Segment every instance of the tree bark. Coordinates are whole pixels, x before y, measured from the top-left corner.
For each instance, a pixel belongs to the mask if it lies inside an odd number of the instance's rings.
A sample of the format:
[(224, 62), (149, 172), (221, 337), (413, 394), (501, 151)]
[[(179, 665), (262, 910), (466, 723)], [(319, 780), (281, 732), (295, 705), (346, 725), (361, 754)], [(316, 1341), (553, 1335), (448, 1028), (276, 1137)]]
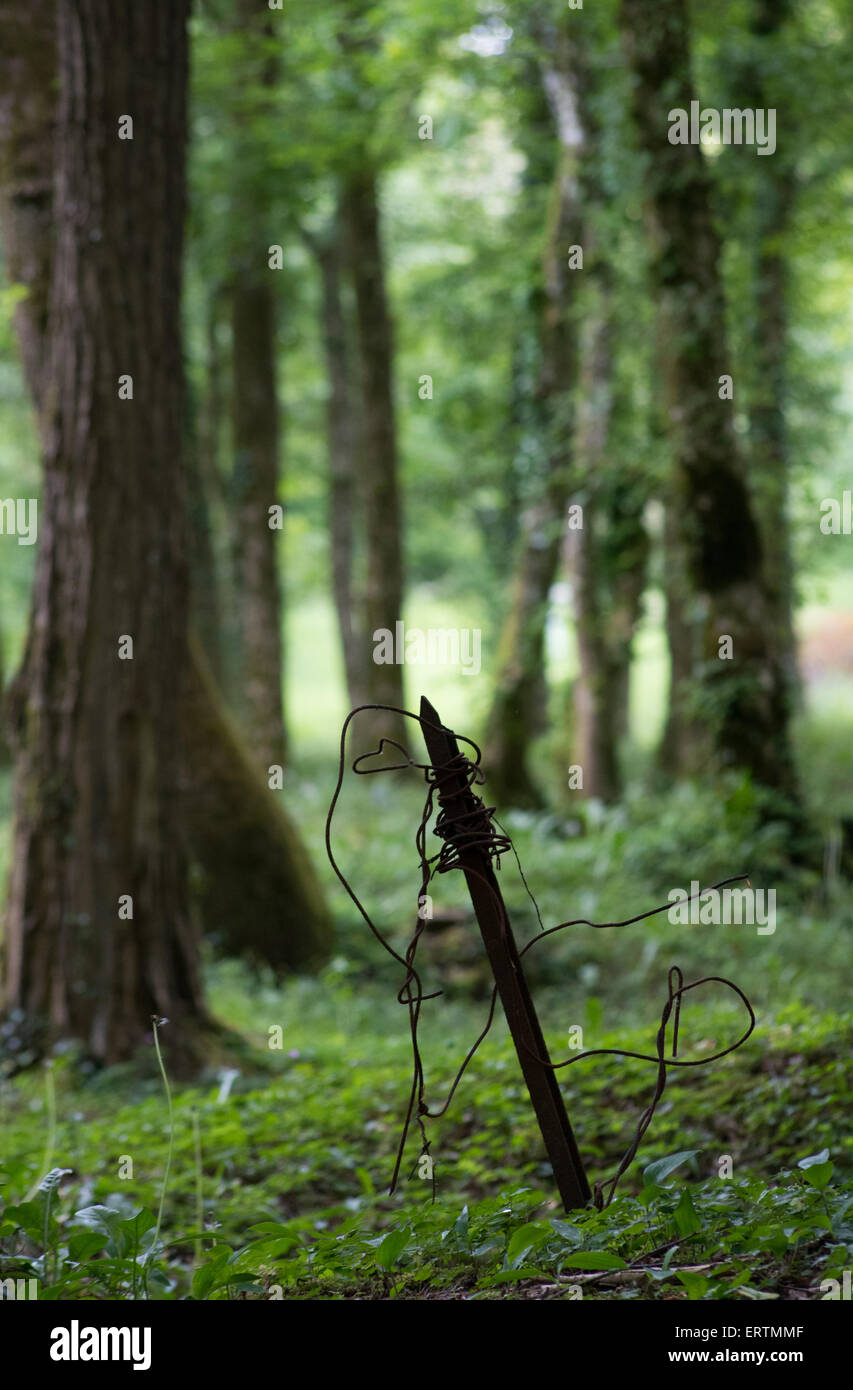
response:
[[(755, 782), (778, 792), (790, 806), (797, 798), (789, 731), (789, 703), (782, 661), (774, 643), (762, 573), (760, 533), (747, 490), (728, 403), (718, 398), (718, 378), (730, 370), (726, 344), (718, 240), (711, 216), (709, 182), (699, 147), (668, 142), (667, 111), (676, 106), (689, 110), (692, 93), (685, 0), (621, 0), (621, 23), (628, 61), (634, 77), (633, 105), (640, 145), (646, 155), (647, 222), (654, 284), (661, 320), (661, 365), (691, 588), (705, 609), (699, 690), (720, 765), (748, 769)], [(720, 660), (719, 638), (732, 638), (734, 661)]]
[[(403, 617), (403, 517), (399, 483), (393, 384), (393, 333), (387, 298), (375, 169), (364, 163), (346, 174), (342, 200), (342, 222), (356, 304), (360, 417), (363, 423), (362, 449), (359, 461), (360, 491), (365, 518), (366, 547), (365, 615), (368, 641), (373, 645), (381, 629), (395, 632), (395, 623)], [(364, 665), (368, 701), (403, 707), (402, 665), (374, 662), (372, 648)], [(403, 736), (402, 722), (380, 713), (376, 718), (365, 716), (355, 735), (366, 744), (380, 733)]]
[[(54, 208), (57, 230), (49, 311), (44, 399), (45, 473), (30, 635), (14, 701), (17, 752), (14, 849), (5, 946), (5, 1004), (38, 1019), (45, 1040), (80, 1038), (93, 1058), (108, 1064), (128, 1058), (150, 1031), (151, 1015), (166, 1015), (174, 1024), (174, 1059), (180, 1067), (197, 1059), (206, 1016), (199, 975), (198, 944), (188, 918), (186, 854), (177, 811), (178, 715), (175, 682), (184, 665), (187, 617), (186, 510), (181, 468), (183, 381), (179, 316), (184, 189), (187, 55), (186, 5), (162, 0), (127, 9), (104, 0), (58, 0), (59, 97)], [(134, 140), (118, 139), (118, 118), (133, 116)], [(133, 400), (119, 399), (119, 376), (133, 377)], [(119, 918), (120, 902), (132, 901), (132, 918)], [(118, 655), (127, 638), (133, 641), (132, 660)]]
[(332, 582), (347, 688), (351, 709), (368, 700), (368, 674), (366, 669), (370, 648), (362, 616), (362, 605), (357, 599), (354, 586), (355, 536), (354, 520), (359, 501), (356, 483), (356, 461), (359, 451), (359, 426), (353, 388), (353, 368), (343, 294), (343, 264), (340, 210), (325, 237), (303, 233), (320, 270), (322, 299), (321, 322), (328, 386), (326, 415), (329, 476), (328, 516)]
[[(797, 172), (796, 146), (789, 145), (761, 164), (756, 183), (757, 253), (755, 268), (755, 366), (753, 396), (750, 402), (751, 483), (761, 525), (766, 583), (774, 633), (781, 653), (792, 706), (797, 701), (799, 685), (793, 611), (794, 601), (789, 509), (790, 443), (788, 425), (789, 270), (785, 239), (796, 204)], [(752, 43), (742, 80), (753, 106), (764, 110), (769, 103), (760, 55), (766, 44), (773, 42), (791, 14), (790, 0), (757, 0), (751, 18)]]
[(242, 95), (235, 117), (234, 171), (231, 212), (233, 277), (230, 288), (232, 336), (232, 439), (234, 454), (232, 490), (235, 585), (239, 619), (241, 707), (245, 716), (249, 751), (262, 771), (286, 761), (286, 742), (283, 700), (282, 604), (278, 568), (278, 529), (270, 525), (269, 507), (279, 504), (280, 415), (277, 382), (277, 273), (267, 264), (267, 247), (279, 239), (271, 233), (271, 200), (268, 169), (257, 161), (258, 124), (267, 114), (262, 103), (274, 90), (279, 74), (276, 56), (262, 45), (275, 33), (268, 13), (259, 10), (254, 0), (239, 0), (237, 16), (242, 44), (241, 75), (245, 87), (263, 94), (247, 102)]
[(181, 723), (183, 738), (181, 801), (195, 874), (193, 899), (206, 936), (220, 953), (244, 957), (253, 964), (270, 966), (277, 974), (312, 969), (327, 959), (334, 943), (332, 923), (309, 858), (289, 813), (260, 777), (220, 699), (198, 643), (193, 641), (182, 692)]
[[(284, 765), (285, 749), (282, 686), (281, 600), (277, 564), (277, 529), (271, 528), (269, 507), (278, 501), (278, 405), (276, 381), (275, 309), (270, 270), (264, 268), (256, 276), (247, 266), (237, 277), (232, 288), (233, 420), (234, 470), (233, 480), (234, 534), (237, 539), (237, 573), (236, 596), (241, 617), (241, 669), (247, 745), (260, 771), (264, 772), (273, 764)], [(263, 256), (263, 247), (256, 247), (255, 256)]]
[(201, 395), (198, 426), (198, 483), (211, 524), (212, 562), (216, 572), (217, 611), (219, 627), (215, 635), (210, 629), (211, 616), (204, 597), (195, 593), (196, 581), (203, 583), (207, 560), (191, 570), (192, 623), (199, 632), (205, 657), (217, 684), (230, 707), (239, 707), (240, 674), (239, 670), (240, 624), (233, 562), (237, 551), (234, 510), (230, 505), (232, 462), (230, 451), (229, 390), (230, 359), (223, 338), (222, 328), (230, 335), (230, 299), (227, 281), (212, 285), (206, 304), (204, 381)]
[(198, 634), (207, 661), (216, 679), (221, 680), (223, 673), (221, 634), (222, 627), (219, 576), (214, 547), (207, 479), (209, 474), (204, 465), (205, 442), (199, 423), (197, 411), (193, 403), (187, 413), (185, 448), (188, 500), (191, 625)]
[(602, 482), (607, 470), (607, 439), (613, 407), (613, 347), (606, 292), (598, 292), (586, 329), (579, 386), (578, 427), (575, 443), (578, 465), (586, 479), (586, 502), (582, 529), (567, 532), (578, 648), (579, 672), (571, 692), (574, 709), (574, 745), (571, 762), (583, 769), (583, 795), (616, 802), (622, 789), (618, 752), (622, 662), (627, 666), (632, 629), (615, 641), (613, 629), (617, 608), (613, 587), (607, 587), (608, 576), (604, 553), (610, 509)]
[(500, 640), (496, 688), (487, 724), (485, 762), (492, 794), (500, 801), (521, 806), (540, 806), (543, 800), (528, 767), (531, 739), (545, 724), (545, 632), (549, 593), (558, 571), (565, 519), (573, 478), (573, 392), (577, 367), (576, 330), (569, 304), (568, 277), (579, 272), (568, 270), (568, 248), (581, 242), (581, 206), (578, 164), (583, 157), (584, 134), (578, 110), (576, 86), (563, 33), (560, 45), (543, 65), (542, 78), (552, 111), (558, 151), (542, 264), (542, 307), (540, 325), (540, 370), (537, 391), (543, 434), (543, 473), (539, 494), (526, 509), (510, 608)]
[(26, 299), (15, 307), (14, 320), (27, 384), (34, 400), (40, 400), (45, 363), (42, 349), (47, 319), (52, 247), (51, 224), (53, 200), (53, 148), (55, 136), (56, 100), (51, 86), (56, 68), (56, 0), (34, 0), (24, 8), (12, 0), (2, 0), (0, 7), (0, 221), (6, 277), (9, 283), (22, 285), (27, 291)]
[[(257, 771), (253, 771), (236, 735), (221, 712), (214, 688), (202, 669), (203, 663), (196, 652), (177, 688), (174, 673), (165, 661), (154, 674), (165, 672), (171, 687), (184, 692), (176, 707), (180, 724), (178, 751), (180, 755), (180, 834), (186, 829), (186, 838), (193, 856), (194, 879), (202, 885), (198, 895), (220, 942), (257, 962), (268, 945), (271, 964), (280, 969), (322, 957), (328, 950), (330, 931), (328, 913), (316, 888), (305, 848), (292, 825), (282, 814)], [(52, 850), (53, 858), (59, 858), (71, 798), (76, 794), (72, 786), (58, 799), (63, 771), (54, 780), (46, 769), (34, 766), (25, 781), (22, 768), (20, 798), (25, 801), (23, 818), (31, 822), (37, 815), (50, 821), (52, 797), (56, 803)], [(36, 279), (32, 292), (21, 305), (17, 326), (23, 342), (32, 342), (34, 360), (46, 360), (49, 344), (46, 335), (46, 318), (38, 308), (50, 298), (49, 284)], [(53, 255), (52, 177), (42, 168), (37, 173), (42, 185), (50, 189), (50, 206), (36, 227), (43, 244), (31, 247), (35, 264), (49, 278)], [(13, 189), (20, 181), (16, 159), (36, 149), (40, 159), (52, 164), (53, 152), (48, 142), (25, 138), (24, 130), (11, 146), (2, 148), (10, 155), (3, 167)], [(18, 950), (28, 953), (37, 949), (41, 982), (46, 972), (44, 935), (32, 913), (25, 923)], [(13, 683), (9, 704), (22, 722), (28, 718), (27, 664)], [(50, 625), (46, 634), (33, 628), (29, 644), (43, 652), (54, 626), (52, 615), (44, 610), (44, 596), (38, 595), (33, 624)], [(50, 420), (45, 404), (45, 373), (39, 373), (30, 383), (43, 435), (48, 436)], [(146, 928), (116, 922), (115, 902), (112, 907), (113, 925), (132, 941), (138, 957), (147, 968), (145, 942), (136, 936)], [(44, 82), (55, 110), (56, 95), (56, 54), (54, 45), (52, 66), (45, 64), (33, 70), (33, 78)], [(138, 187), (146, 182), (138, 179), (134, 199), (144, 201), (144, 206), (136, 209), (136, 224), (140, 240), (148, 233), (150, 201)], [(133, 303), (138, 320), (140, 296), (146, 303), (161, 306), (160, 279), (152, 292), (149, 273), (142, 296), (134, 294)], [(74, 754), (72, 730), (62, 735), (67, 760)], [(85, 755), (84, 750), (74, 761), (74, 772), (85, 777)], [(41, 775), (44, 792), (36, 784), (31, 804), (26, 799), (27, 786)], [(269, 923), (279, 921), (285, 941), (272, 937)], [(228, 922), (221, 921), (219, 903), (230, 903)], [(7, 198), (3, 206), (17, 215), (19, 208), (15, 198)], [(156, 77), (151, 79), (151, 103), (159, 102)], [(127, 961), (129, 988), (133, 987), (134, 958)], [(168, 371), (168, 362), (158, 369), (154, 352), (144, 354), (153, 360), (151, 370)], [(132, 412), (138, 400), (138, 389), (134, 400), (117, 403)], [(146, 257), (137, 255), (133, 263), (135, 267), (148, 265)], [(177, 457), (160, 449), (156, 457), (168, 461)], [(20, 879), (19, 892), (31, 878), (29, 869)], [(165, 1011), (171, 1019), (179, 1013), (175, 1003)], [(163, 133), (162, 142), (171, 151), (172, 136)], [(28, 766), (34, 762), (26, 747), (22, 754)], [(157, 930), (152, 940), (152, 951), (159, 951)], [(251, 863), (253, 876), (249, 884), (244, 877)], [(35, 101), (26, 109), (38, 113), (41, 109)], [(110, 111), (110, 135), (114, 128), (115, 113)], [(225, 828), (218, 836), (211, 827), (217, 824)], [(52, 561), (39, 554), (48, 571)], [(59, 538), (52, 532), (51, 545), (58, 546)], [(126, 201), (122, 188), (122, 197), (112, 203), (121, 205)], [(115, 387), (115, 379), (107, 382), (106, 391)], [(58, 931), (62, 923), (51, 922), (50, 927)], [(0, 19), (5, 24), (7, 13), (0, 9)], [(115, 475), (103, 487), (115, 486)], [(80, 234), (86, 248), (86, 227)], [(61, 686), (61, 670), (57, 670), (56, 681)], [(157, 976), (165, 973), (157, 961)], [(39, 806), (38, 795), (44, 796), (44, 804)], [(50, 517), (43, 505), (42, 518)], [(67, 508), (61, 519), (68, 523)], [(43, 714), (40, 725), (48, 728)], [(88, 322), (97, 322), (90, 312)], [(51, 482), (46, 480), (45, 497)], [(114, 457), (125, 458), (120, 450)], [(0, 55), (9, 51), (0, 46)], [(37, 891), (37, 882), (28, 891)], [(57, 668), (62, 664), (57, 652)], [(39, 906), (45, 912), (49, 903)], [(110, 347), (106, 336), (101, 341)], [(119, 259), (125, 254), (120, 246)]]
[(697, 620), (697, 602), (690, 585), (682, 533), (682, 517), (675, 495), (671, 490), (664, 500), (664, 534), (663, 538), (664, 568), (665, 623), (669, 656), (669, 687), (666, 719), (656, 758), (657, 768), (668, 779), (688, 776), (699, 771), (710, 755), (706, 730), (698, 722), (690, 701), (694, 678), (701, 664), (702, 622)]

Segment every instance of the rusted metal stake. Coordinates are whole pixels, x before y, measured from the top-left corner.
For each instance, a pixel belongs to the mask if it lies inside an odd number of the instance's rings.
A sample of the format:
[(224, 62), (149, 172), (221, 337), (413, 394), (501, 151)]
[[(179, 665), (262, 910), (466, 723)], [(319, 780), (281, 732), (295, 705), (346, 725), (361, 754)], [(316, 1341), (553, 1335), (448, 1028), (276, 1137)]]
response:
[[(459, 858), (522, 1071), (563, 1203), (567, 1211), (586, 1205), (592, 1195), (554, 1072), (540, 1061), (550, 1061), (491, 860), (486, 849), (474, 843), (466, 846), (464, 824), (456, 839)], [(423, 696), (420, 705), (422, 728), (430, 762), (437, 769), (446, 769), (461, 755), (454, 732), (446, 728), (430, 702)], [(450, 818), (477, 812), (477, 800), (466, 779), (461, 761), (458, 777), (442, 773), (438, 801)]]

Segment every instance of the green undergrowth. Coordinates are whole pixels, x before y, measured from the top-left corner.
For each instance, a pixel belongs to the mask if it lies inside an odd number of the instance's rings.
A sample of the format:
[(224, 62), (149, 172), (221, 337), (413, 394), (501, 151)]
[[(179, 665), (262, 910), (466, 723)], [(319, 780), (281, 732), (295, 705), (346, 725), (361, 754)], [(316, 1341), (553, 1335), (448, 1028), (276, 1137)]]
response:
[[(387, 1195), (410, 1076), (403, 1009), (393, 1029), (348, 1031), (349, 1006), (328, 981), (312, 984), (295, 981), (281, 1049), (257, 1051), (258, 1065), (193, 1086), (173, 1086), (172, 1154), (159, 1238), (156, 1219), (170, 1145), (167, 1103), (155, 1067), (135, 1075), (130, 1103), (128, 1071), (82, 1077), (72, 1056), (57, 1057), (47, 1073), (28, 1072), (4, 1083), (0, 1278), (36, 1278), (39, 1298), (555, 1298), (820, 1298), (822, 1284), (853, 1260), (853, 1142), (844, 1122), (851, 1112), (853, 1015), (817, 1016), (798, 1005), (765, 1020), (741, 1050), (711, 1065), (673, 1074), (638, 1156), (605, 1211), (562, 1212), (511, 1045), (498, 1026), (472, 1064), (445, 1118), (428, 1124), (437, 1194), (418, 1172), (420, 1143), (412, 1134), (397, 1193)], [(613, 1174), (654, 1087), (654, 1065), (603, 1056), (582, 1060), (562, 1073), (566, 1101), (592, 1181)], [(457, 1002), (442, 1047), (426, 1051), (428, 1100), (440, 1106), (461, 1055), (476, 1033), (478, 1012)], [(696, 1006), (687, 1057), (709, 1055), (732, 1039), (733, 1011)], [(596, 1044), (650, 1050), (652, 1027), (596, 1038)], [(236, 995), (233, 971), (212, 988), (224, 1001)], [(168, 1025), (161, 1042), (168, 1069)]]

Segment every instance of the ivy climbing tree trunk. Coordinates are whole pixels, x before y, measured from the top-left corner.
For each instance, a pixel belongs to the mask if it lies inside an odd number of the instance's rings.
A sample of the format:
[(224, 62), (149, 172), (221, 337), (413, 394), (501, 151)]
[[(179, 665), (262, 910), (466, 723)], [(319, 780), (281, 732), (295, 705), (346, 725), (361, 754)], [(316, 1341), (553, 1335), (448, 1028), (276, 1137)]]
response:
[[(178, 810), (179, 725), (175, 675), (183, 670), (187, 626), (186, 511), (182, 470), (183, 378), (179, 321), (187, 71), (186, 4), (155, 0), (143, 7), (117, 7), (108, 0), (58, 0), (59, 91), (53, 212), (57, 228), (42, 385), (45, 468), (32, 617), (24, 664), (12, 699), (17, 757), (13, 864), (7, 914), (4, 971), (4, 1003), (38, 1021), (42, 1043), (66, 1036), (82, 1040), (91, 1056), (106, 1064), (128, 1058), (149, 1032), (152, 1013), (171, 1019), (174, 1060), (185, 1067), (197, 1059), (206, 1018), (187, 896), (187, 861)], [(119, 397), (119, 378), (132, 377), (132, 399)], [(125, 114), (133, 120), (133, 138), (118, 138)]]
[[(653, 282), (662, 325), (660, 366), (674, 457), (676, 486), (690, 585), (704, 612), (698, 691), (720, 765), (748, 769), (755, 782), (779, 793), (790, 808), (798, 800), (789, 733), (789, 700), (781, 655), (774, 640), (763, 576), (760, 533), (748, 492), (728, 402), (719, 398), (719, 378), (729, 370), (720, 269), (720, 246), (712, 218), (708, 175), (699, 146), (669, 143), (667, 113), (676, 106), (689, 110), (692, 93), (685, 0), (621, 0), (621, 24), (628, 62), (634, 78), (633, 106), (640, 147), (646, 157), (647, 221)], [(732, 661), (721, 659), (726, 637), (731, 638)]]

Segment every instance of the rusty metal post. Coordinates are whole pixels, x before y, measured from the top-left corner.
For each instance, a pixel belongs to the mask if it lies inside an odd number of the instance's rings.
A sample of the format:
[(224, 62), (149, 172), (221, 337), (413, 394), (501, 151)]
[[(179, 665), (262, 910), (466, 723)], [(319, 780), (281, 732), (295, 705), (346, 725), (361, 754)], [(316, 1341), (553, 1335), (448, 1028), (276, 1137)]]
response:
[[(462, 868), (516, 1051), (562, 1200), (567, 1211), (586, 1205), (592, 1195), (554, 1072), (545, 1064), (550, 1061), (489, 853), (481, 845), (465, 843), (464, 822), (454, 838)], [(479, 808), (478, 799), (467, 783), (455, 734), (444, 726), (432, 705), (423, 696), (419, 708), (430, 764), (441, 773), (438, 801), (450, 818), (467, 815), (475, 822)], [(443, 772), (460, 758), (459, 776)]]

